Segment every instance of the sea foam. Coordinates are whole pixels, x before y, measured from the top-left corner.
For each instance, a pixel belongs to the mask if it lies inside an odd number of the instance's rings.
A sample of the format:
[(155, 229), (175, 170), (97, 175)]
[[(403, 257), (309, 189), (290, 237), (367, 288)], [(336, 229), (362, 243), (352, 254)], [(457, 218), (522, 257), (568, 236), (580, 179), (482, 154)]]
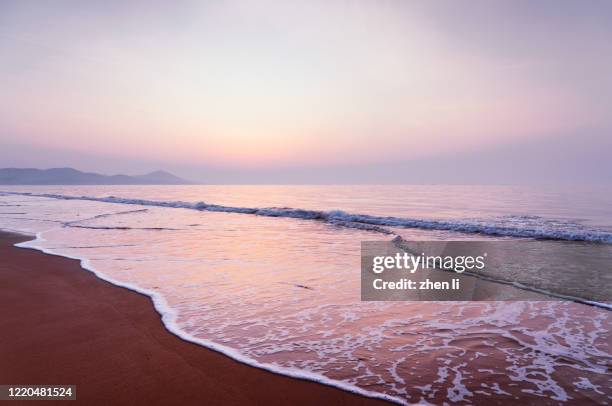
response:
[(7, 195), (16, 195), (67, 200), (78, 200), (146, 206), (189, 209), (203, 211), (232, 213), (271, 217), (279, 217), (321, 221), (337, 226), (361, 229), (386, 234), (396, 234), (387, 227), (396, 228), (410, 228), (446, 231), (494, 236), (590, 242), (612, 244), (612, 232), (602, 230), (579, 227), (566, 228), (552, 227), (543, 219), (539, 222), (537, 217), (529, 216), (528, 221), (511, 223), (498, 221), (435, 220), (348, 213), (340, 210), (324, 211), (285, 207), (241, 207), (212, 204), (204, 202), (166, 201), (126, 198), (111, 196), (106, 197), (84, 196), (76, 196), (56, 194), (20, 192), (0, 192)]

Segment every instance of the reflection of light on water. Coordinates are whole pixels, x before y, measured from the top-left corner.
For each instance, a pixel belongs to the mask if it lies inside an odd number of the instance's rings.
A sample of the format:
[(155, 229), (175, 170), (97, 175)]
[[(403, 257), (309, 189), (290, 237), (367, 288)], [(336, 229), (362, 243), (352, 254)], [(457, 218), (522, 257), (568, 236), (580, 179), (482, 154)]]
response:
[[(361, 240), (385, 238), (361, 230), (336, 228), (320, 223), (296, 219), (271, 218), (148, 207), (148, 211), (108, 215), (136, 208), (95, 202), (48, 200), (1, 196), (0, 201), (9, 204), (19, 199), (28, 220), (0, 218), (0, 227), (30, 231), (44, 231), (45, 245), (65, 254), (86, 256), (97, 269), (117, 279), (161, 292), (179, 314), (180, 327), (193, 335), (228, 345), (259, 361), (317, 372), (367, 388), (419, 401), (421, 397), (434, 403), (446, 400), (478, 402), (491, 395), (580, 401), (579, 396), (590, 396), (595, 400), (605, 400), (608, 377), (606, 363), (610, 358), (609, 340), (610, 320), (606, 311), (572, 303), (519, 302), (511, 303), (365, 303), (359, 301), (359, 252)], [(302, 190), (288, 197), (282, 188), (257, 198), (257, 188), (211, 200), (191, 190), (168, 192), (154, 188), (119, 188), (101, 195), (128, 195), (175, 200), (245, 201), (244, 205), (262, 206), (275, 199), (290, 207), (313, 207), (315, 199)], [(424, 239), (466, 237), (446, 232), (402, 229), (401, 234)], [(348, 189), (339, 188), (327, 198), (356, 204)], [(390, 195), (391, 202), (372, 202), (373, 212), (391, 206), (401, 211), (397, 195)], [(60, 223), (80, 220), (81, 225), (116, 228), (65, 228)], [(419, 212), (430, 198), (425, 196), (418, 206), (402, 210)], [(74, 189), (72, 194), (90, 194), (91, 190)], [(440, 211), (457, 215), (458, 208)]]

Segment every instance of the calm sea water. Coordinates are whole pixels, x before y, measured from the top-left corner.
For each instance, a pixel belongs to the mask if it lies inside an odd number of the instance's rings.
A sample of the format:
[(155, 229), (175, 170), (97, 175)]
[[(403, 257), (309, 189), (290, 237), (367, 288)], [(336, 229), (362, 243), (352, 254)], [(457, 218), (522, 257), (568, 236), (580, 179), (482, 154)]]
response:
[(246, 362), (293, 375), (304, 376), (353, 389), (381, 394), (406, 402), (482, 403), (492, 396), (579, 403), (589, 400), (604, 404), (612, 400), (610, 364), (610, 311), (572, 302), (431, 302), (389, 303), (360, 301), (360, 241), (391, 239), (395, 233), (406, 239), (432, 240), (546, 238), (599, 246), (608, 251), (612, 242), (612, 191), (606, 188), (585, 190), (480, 186), (82, 186), (2, 187), (0, 196), (0, 228), (37, 234), (39, 239), (26, 245), (54, 253), (85, 260), (85, 265), (107, 279), (152, 295), (167, 327), (183, 337), (217, 349)]

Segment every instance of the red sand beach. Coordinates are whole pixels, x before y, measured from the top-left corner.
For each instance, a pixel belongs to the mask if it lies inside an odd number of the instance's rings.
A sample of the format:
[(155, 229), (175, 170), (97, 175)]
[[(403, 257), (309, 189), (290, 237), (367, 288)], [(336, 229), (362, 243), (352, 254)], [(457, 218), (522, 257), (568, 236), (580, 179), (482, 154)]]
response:
[(37, 251), (12, 247), (16, 243), (30, 238), (0, 231), (0, 384), (77, 384), (77, 404), (92, 405), (128, 404), (132, 405), (173, 404), (187, 405), (196, 404), (283, 404), (302, 405), (325, 404), (386, 404), (381, 400), (369, 399), (320, 384), (278, 375), (239, 363), (223, 355), (179, 339), (164, 328), (149, 298), (103, 281), (81, 268), (78, 261), (47, 255)]

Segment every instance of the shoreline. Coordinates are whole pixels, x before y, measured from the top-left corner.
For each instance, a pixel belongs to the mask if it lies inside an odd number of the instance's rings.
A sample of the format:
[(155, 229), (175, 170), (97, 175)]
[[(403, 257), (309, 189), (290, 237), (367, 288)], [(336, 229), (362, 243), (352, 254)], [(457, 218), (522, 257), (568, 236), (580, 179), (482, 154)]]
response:
[(145, 404), (192, 403), (225, 404), (316, 404), (390, 404), (385, 401), (310, 380), (306, 377), (291, 377), (246, 364), (214, 350), (182, 338), (166, 328), (152, 298), (146, 294), (117, 286), (82, 267), (79, 260), (48, 254), (32, 249), (19, 249), (13, 245), (32, 241), (35, 237), (0, 230), (0, 253), (3, 260), (0, 264), (0, 314), (1, 326), (0, 346), (4, 362), (13, 367), (9, 370), (0, 370), (0, 384), (77, 384), (77, 402), (90, 405), (116, 403)]

